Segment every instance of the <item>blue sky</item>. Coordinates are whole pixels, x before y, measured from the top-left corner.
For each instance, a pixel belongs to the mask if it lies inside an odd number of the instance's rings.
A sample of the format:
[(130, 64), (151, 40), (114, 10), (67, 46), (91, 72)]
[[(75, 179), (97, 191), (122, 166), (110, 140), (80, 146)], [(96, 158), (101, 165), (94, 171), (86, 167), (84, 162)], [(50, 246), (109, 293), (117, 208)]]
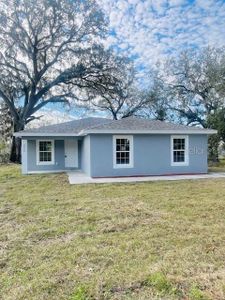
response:
[(131, 57), (135, 57), (134, 61), (138, 68), (142, 70), (142, 75), (145, 76), (148, 68), (154, 66), (159, 59), (161, 61), (173, 55), (177, 55), (180, 51), (190, 48), (199, 48), (209, 46), (221, 46), (225, 45), (225, 1), (217, 0), (116, 0), (97, 0), (100, 6), (108, 17), (111, 34), (105, 43), (108, 47), (112, 46), (118, 48), (123, 53)]
[[(215, 47), (225, 46), (225, 0), (133, 0), (96, 0), (107, 16), (109, 20), (109, 28), (111, 33), (105, 43), (107, 47), (114, 47), (124, 54), (130, 57), (134, 60), (136, 66), (139, 71), (140, 79), (144, 81), (147, 77), (149, 68), (153, 67), (158, 61), (162, 61), (170, 57), (171, 55), (176, 56), (183, 50), (190, 48), (200, 48), (208, 46), (217, 46)], [(70, 113), (76, 115), (75, 110)], [(59, 105), (59, 110), (63, 109)]]

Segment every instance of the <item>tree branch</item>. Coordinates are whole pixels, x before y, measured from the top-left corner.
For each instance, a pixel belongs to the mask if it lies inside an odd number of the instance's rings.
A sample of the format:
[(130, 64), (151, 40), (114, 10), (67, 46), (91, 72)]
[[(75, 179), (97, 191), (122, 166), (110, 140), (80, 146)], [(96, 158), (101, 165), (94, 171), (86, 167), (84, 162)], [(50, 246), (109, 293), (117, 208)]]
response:
[(0, 89), (0, 96), (5, 102), (9, 108), (11, 113), (13, 116), (16, 121), (19, 117), (19, 116), (14, 105), (14, 103), (12, 103), (12, 102)]
[(32, 110), (31, 115), (35, 113), (35, 112), (39, 110), (46, 105), (50, 103), (68, 103), (68, 100), (66, 99), (61, 98), (66, 96), (65, 95), (63, 96), (56, 96), (52, 97), (47, 100), (44, 101), (35, 106)]

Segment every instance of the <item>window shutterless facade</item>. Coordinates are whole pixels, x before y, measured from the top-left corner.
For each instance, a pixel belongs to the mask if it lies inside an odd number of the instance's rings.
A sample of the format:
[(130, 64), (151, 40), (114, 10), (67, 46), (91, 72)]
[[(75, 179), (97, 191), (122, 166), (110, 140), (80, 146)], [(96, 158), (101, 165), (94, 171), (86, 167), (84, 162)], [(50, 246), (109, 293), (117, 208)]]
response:
[(177, 135), (179, 136), (171, 136), (171, 165), (174, 166), (187, 166), (189, 163), (189, 143), (188, 136), (183, 136)]
[(129, 136), (120, 135), (116, 136), (113, 136), (113, 164), (114, 168), (132, 168), (133, 166), (133, 136)]
[(47, 165), (54, 164), (54, 140), (37, 140), (36, 142), (36, 146), (37, 164), (40, 165)]

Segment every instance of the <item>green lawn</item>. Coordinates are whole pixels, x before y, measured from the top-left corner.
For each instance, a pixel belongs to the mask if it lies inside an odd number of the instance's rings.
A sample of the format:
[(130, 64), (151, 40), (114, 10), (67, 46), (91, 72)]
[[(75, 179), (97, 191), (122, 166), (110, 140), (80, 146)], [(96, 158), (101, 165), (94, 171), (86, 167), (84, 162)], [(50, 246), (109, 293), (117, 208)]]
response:
[(209, 165), (209, 172), (225, 172), (225, 159), (220, 159), (220, 161), (216, 163), (214, 163), (210, 162)]
[(207, 299), (225, 299), (225, 179), (171, 182), (155, 182), (132, 184), (107, 184), (70, 186), (65, 175), (42, 175), (24, 176), (20, 175), (19, 166), (0, 166), (0, 298), (15, 300), (23, 299), (34, 300), (51, 299), (62, 300), (112, 299), (116, 300), (127, 299), (167, 299), (190, 299), (194, 300)]

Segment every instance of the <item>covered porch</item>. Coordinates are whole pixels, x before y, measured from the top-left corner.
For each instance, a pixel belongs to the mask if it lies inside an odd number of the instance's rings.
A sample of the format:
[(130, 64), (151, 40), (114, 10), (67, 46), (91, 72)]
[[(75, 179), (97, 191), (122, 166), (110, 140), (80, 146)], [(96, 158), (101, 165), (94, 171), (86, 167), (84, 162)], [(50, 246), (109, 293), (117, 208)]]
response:
[(31, 137), (22, 140), (22, 170), (24, 174), (52, 172), (62, 172), (72, 170), (82, 170), (82, 151), (83, 137), (42, 137), (37, 137)]

